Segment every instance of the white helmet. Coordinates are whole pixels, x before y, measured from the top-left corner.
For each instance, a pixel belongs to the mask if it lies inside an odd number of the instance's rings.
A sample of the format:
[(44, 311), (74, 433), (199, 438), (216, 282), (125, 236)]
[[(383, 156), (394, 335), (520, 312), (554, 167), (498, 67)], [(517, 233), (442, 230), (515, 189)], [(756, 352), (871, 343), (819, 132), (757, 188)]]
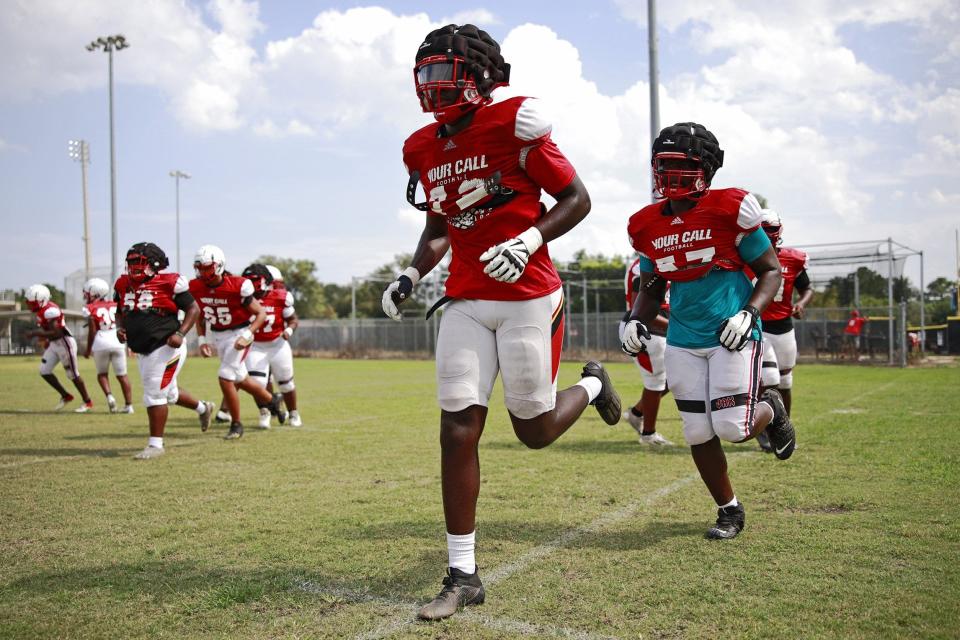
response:
[(269, 271), (272, 277), (274, 282), (283, 282), (283, 276), (280, 270), (276, 267), (272, 265), (265, 265), (267, 270)]
[(34, 284), (27, 289), (25, 295), (25, 299), (28, 305), (32, 310), (37, 311), (51, 300), (51, 292), (44, 284)]
[[(225, 268), (225, 256), (223, 250), (214, 245), (203, 245), (197, 250), (193, 262), (197, 278), (206, 283), (208, 280), (218, 280), (223, 275)], [(209, 269), (209, 265), (213, 265), (213, 269)]]
[(100, 278), (91, 278), (85, 282), (82, 289), (84, 294), (84, 297), (87, 302), (91, 302), (98, 299), (105, 299), (109, 291), (109, 286), (106, 281)]
[(772, 209), (765, 209), (761, 211), (762, 217), (761, 222), (761, 226), (770, 240), (772, 245), (777, 246), (782, 242), (782, 234), (783, 224), (780, 216), (778, 212)]

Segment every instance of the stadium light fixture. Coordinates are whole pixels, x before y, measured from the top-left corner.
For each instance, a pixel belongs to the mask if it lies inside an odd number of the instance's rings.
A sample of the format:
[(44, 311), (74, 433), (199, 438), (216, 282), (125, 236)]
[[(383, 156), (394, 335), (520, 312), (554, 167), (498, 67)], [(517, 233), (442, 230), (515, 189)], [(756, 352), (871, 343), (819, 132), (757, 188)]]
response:
[(180, 248), (180, 189), (179, 184), (181, 179), (190, 179), (191, 176), (179, 170), (171, 170), (168, 175), (175, 179), (176, 203), (176, 257), (177, 273), (181, 273)]
[(117, 235), (116, 180), (116, 169), (114, 123), (113, 78), (113, 52), (128, 48), (129, 44), (123, 35), (119, 34), (111, 36), (100, 37), (86, 45), (86, 49), (91, 52), (101, 50), (108, 54), (109, 119), (110, 145), (110, 172), (111, 194), (111, 282), (115, 282), (117, 277), (118, 256)]

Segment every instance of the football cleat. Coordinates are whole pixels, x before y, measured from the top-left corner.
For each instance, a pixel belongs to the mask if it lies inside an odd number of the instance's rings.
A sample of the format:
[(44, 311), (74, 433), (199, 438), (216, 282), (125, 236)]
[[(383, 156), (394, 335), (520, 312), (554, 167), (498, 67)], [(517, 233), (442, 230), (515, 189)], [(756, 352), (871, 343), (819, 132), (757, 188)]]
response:
[(165, 453), (165, 449), (162, 447), (146, 446), (144, 450), (134, 456), (134, 459), (139, 460), (143, 460), (157, 458)]
[(772, 407), (774, 415), (765, 431), (768, 436), (775, 456), (781, 460), (786, 460), (791, 456), (796, 446), (796, 437), (795, 430), (783, 403), (780, 393), (774, 389), (767, 389), (761, 398)]
[(656, 448), (659, 447), (665, 447), (674, 446), (674, 442), (670, 441), (657, 432), (654, 432), (649, 434), (640, 434), (639, 439), (640, 443)]
[(472, 574), (468, 574), (455, 568), (450, 567), (442, 582), (443, 586), (438, 595), (419, 610), (418, 617), (423, 620), (436, 620), (449, 617), (464, 607), (469, 606), (483, 604), (485, 599), (485, 591), (477, 571)]
[(642, 435), (643, 429), (643, 415), (638, 416), (634, 414), (632, 410), (628, 410), (623, 412), (622, 416), (637, 433), (638, 435)]
[(262, 429), (270, 429), (271, 415), (269, 409), (265, 408), (261, 408), (258, 421), (258, 427)]
[(76, 413), (85, 413), (89, 412), (93, 410), (93, 404), (91, 400), (82, 404), (82, 405), (73, 411)]
[(118, 413), (125, 414), (132, 414), (134, 413), (134, 409), (133, 405), (125, 405), (123, 409), (119, 410)]
[(602, 384), (601, 391), (591, 404), (593, 404), (601, 417), (608, 425), (613, 426), (619, 422), (621, 415), (621, 400), (614, 388), (607, 372), (599, 362), (589, 360), (584, 366), (581, 377), (594, 377), (600, 380)]
[(765, 430), (757, 435), (756, 440), (760, 448), (764, 452), (769, 453), (773, 453), (773, 447), (771, 446), (769, 437), (766, 432)]
[(216, 412), (215, 421), (218, 423), (228, 423), (231, 421), (231, 417), (229, 413), (224, 411), (220, 410)]
[(117, 410), (117, 403), (115, 397), (111, 394), (106, 397), (108, 408), (110, 413), (115, 413)]
[(238, 439), (243, 436), (243, 427), (241, 423), (237, 422), (236, 423), (232, 423), (227, 434), (224, 437), (225, 440), (229, 440)]
[(269, 414), (277, 416), (278, 420), (281, 425), (285, 423), (288, 415), (286, 409), (282, 406), (283, 396), (276, 392), (273, 396), (269, 406)]
[(69, 394), (63, 397), (62, 395), (54, 409), (56, 411), (61, 411), (66, 405), (74, 400), (74, 396)]
[(298, 427), (302, 426), (302, 420), (297, 410), (291, 410), (289, 413), (289, 426), (294, 427)]
[(707, 539), (730, 539), (735, 537), (743, 530), (745, 523), (745, 512), (742, 503), (739, 503), (735, 506), (718, 509), (716, 524), (706, 532)]
[(209, 428), (215, 411), (215, 406), (212, 402), (206, 401), (202, 401), (205, 408), (204, 413), (199, 415), (200, 427), (202, 432), (206, 432)]

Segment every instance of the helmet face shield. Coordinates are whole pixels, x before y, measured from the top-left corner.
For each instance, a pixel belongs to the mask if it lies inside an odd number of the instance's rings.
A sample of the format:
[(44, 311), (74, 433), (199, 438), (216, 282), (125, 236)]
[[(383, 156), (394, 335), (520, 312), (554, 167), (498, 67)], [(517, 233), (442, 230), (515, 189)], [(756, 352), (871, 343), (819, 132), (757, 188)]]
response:
[(138, 283), (142, 283), (155, 275), (148, 257), (144, 255), (135, 253), (128, 253), (126, 259), (126, 268), (127, 274), (131, 281)]
[(685, 153), (666, 152), (655, 154), (653, 161), (654, 186), (657, 194), (668, 199), (684, 199), (697, 196), (706, 191), (708, 184), (699, 158), (690, 158)]
[(213, 262), (205, 264), (197, 262), (195, 262), (194, 267), (197, 279), (198, 279), (205, 284), (211, 286), (219, 284), (220, 278), (220, 274), (217, 263)]
[(423, 111), (433, 113), (437, 119), (443, 122), (451, 121), (463, 115), (481, 104), (484, 100), (480, 94), (464, 60), (458, 57), (432, 56), (418, 62), (414, 69), (414, 77), (417, 95)]

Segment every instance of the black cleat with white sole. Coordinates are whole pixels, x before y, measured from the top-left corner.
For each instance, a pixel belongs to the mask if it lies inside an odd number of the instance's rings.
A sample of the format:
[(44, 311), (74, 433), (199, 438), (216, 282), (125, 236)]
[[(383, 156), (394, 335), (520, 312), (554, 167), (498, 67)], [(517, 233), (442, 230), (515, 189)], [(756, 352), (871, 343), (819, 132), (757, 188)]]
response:
[(738, 502), (736, 506), (722, 508), (718, 508), (716, 524), (707, 531), (706, 536), (709, 539), (731, 539), (737, 536), (743, 530), (745, 523), (745, 511), (742, 504)]
[(608, 373), (601, 364), (595, 361), (588, 361), (583, 368), (581, 377), (594, 377), (600, 380), (602, 385), (601, 391), (591, 404), (595, 406), (600, 416), (608, 425), (613, 426), (617, 424), (621, 417), (621, 399), (613, 386)]
[(774, 415), (765, 430), (768, 436), (775, 456), (781, 460), (787, 460), (792, 454), (796, 445), (796, 436), (794, 427), (786, 410), (780, 393), (774, 389), (767, 389), (761, 399), (772, 407)]
[(242, 424), (238, 422), (231, 423), (228, 433), (223, 438), (227, 440), (239, 439), (243, 434), (243, 428)]
[(440, 592), (433, 600), (422, 607), (418, 613), (418, 617), (423, 620), (437, 620), (451, 616), (461, 609), (467, 606), (483, 604), (485, 599), (485, 591), (477, 571), (472, 574), (468, 574), (450, 566), (442, 582), (443, 586)]

